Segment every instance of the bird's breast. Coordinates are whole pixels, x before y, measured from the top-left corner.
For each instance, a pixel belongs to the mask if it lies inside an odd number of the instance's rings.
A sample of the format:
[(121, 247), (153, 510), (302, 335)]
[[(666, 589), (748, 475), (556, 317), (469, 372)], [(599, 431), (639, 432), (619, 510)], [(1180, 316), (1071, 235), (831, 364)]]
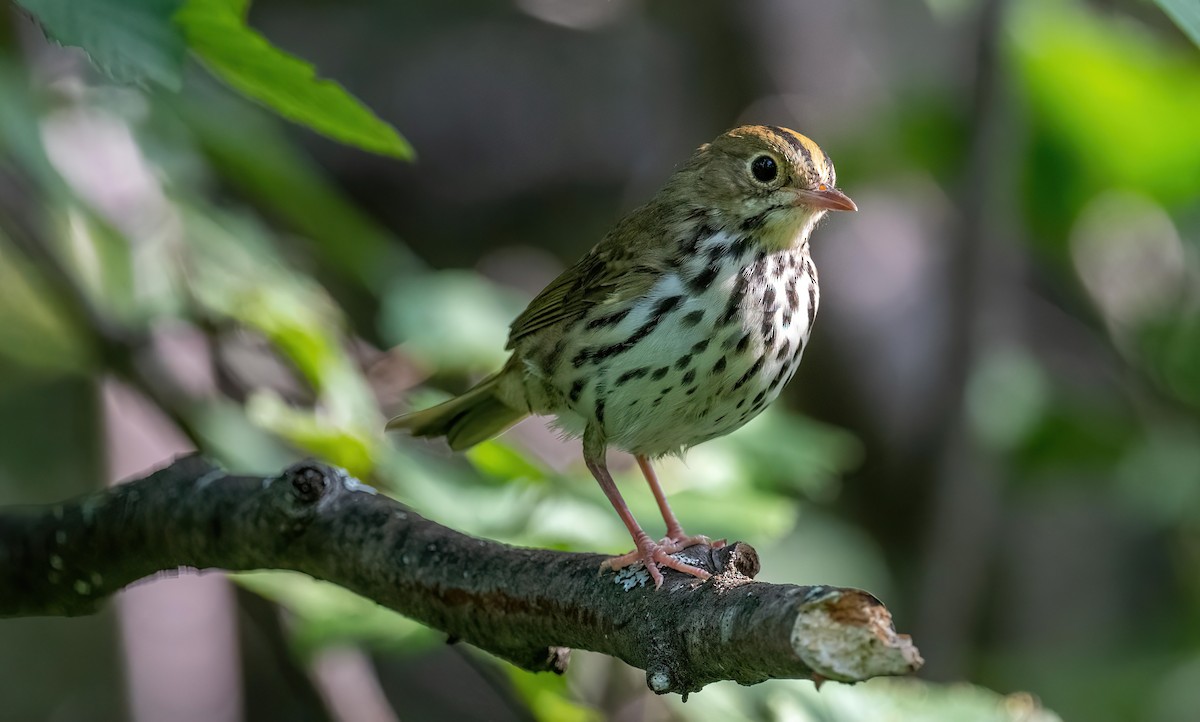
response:
[(528, 382), (552, 391), (546, 412), (558, 414), (561, 427), (578, 434), (586, 424), (600, 424), (610, 444), (634, 453), (657, 455), (671, 453), (734, 430), (761, 412), (777, 395), (796, 370), (814, 319), (819, 300), (816, 273), (806, 248), (765, 254), (719, 232), (699, 245), (662, 276), (647, 293), (624, 304), (597, 307), (573, 324)]

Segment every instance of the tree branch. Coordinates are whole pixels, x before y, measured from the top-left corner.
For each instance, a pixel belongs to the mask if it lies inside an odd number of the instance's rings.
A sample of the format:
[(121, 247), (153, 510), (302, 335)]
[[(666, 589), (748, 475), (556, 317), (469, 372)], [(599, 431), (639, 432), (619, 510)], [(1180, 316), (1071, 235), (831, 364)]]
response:
[(716, 575), (706, 583), (668, 570), (663, 588), (656, 591), (641, 566), (600, 575), (601, 555), (519, 548), (466, 536), (427, 520), (335, 468), (307, 461), (267, 479), (230, 475), (197, 456), (190, 455), (149, 476), (59, 505), (3, 510), (0, 521), (0, 616), (86, 614), (123, 586), (156, 573), (186, 567), (235, 570), (288, 569), (329, 580), (532, 671), (565, 671), (570, 647), (610, 654), (647, 671), (647, 683), (654, 692), (688, 693), (720, 679), (752, 684), (772, 678), (806, 678), (848, 681), (913, 672), (923, 662), (908, 636), (895, 633), (888, 610), (870, 594), (852, 589), (767, 584), (751, 580), (758, 570), (757, 553), (741, 542), (717, 550), (697, 546), (680, 553)]

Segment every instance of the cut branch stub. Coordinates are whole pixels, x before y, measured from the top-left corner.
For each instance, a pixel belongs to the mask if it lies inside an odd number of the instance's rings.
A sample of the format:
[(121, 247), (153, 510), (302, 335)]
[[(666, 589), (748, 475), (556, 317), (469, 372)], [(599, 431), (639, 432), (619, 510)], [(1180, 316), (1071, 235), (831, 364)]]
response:
[(832, 680), (852, 682), (876, 675), (904, 675), (919, 669), (924, 662), (909, 635), (897, 634), (889, 612), (880, 601), (870, 594), (857, 590), (826, 587), (812, 587), (806, 596), (792, 630), (791, 641), (793, 648), (806, 665), (823, 677)]

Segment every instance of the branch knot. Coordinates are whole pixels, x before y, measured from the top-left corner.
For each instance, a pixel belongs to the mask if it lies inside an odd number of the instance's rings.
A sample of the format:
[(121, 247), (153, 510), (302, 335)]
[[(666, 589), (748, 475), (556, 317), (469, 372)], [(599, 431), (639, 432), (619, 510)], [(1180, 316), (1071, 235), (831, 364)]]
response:
[(283, 473), (283, 479), (290, 479), (296, 500), (305, 505), (312, 505), (317, 503), (324, 495), (329, 486), (329, 474), (327, 468), (315, 462), (305, 461), (292, 466)]

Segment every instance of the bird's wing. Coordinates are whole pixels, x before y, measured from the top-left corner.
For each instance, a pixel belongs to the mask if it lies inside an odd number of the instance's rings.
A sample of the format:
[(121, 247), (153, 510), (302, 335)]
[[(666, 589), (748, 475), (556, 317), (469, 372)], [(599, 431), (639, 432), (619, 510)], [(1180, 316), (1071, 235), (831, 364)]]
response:
[(520, 340), (547, 328), (582, 317), (588, 310), (598, 305), (613, 304), (647, 293), (661, 275), (664, 262), (664, 252), (659, 244), (634, 250), (627, 241), (633, 230), (627, 224), (612, 233), (575, 264), (550, 283), (529, 305), (511, 325), (507, 348), (512, 349)]

